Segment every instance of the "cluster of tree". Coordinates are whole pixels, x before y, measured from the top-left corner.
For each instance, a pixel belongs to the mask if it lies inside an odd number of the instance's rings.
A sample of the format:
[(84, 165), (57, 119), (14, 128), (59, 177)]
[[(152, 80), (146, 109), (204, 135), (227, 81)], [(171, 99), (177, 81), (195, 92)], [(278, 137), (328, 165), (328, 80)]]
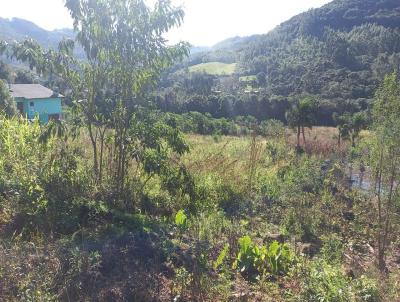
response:
[(189, 133), (194, 133), (204, 135), (212, 135), (216, 134), (225, 135), (237, 135), (247, 133), (249, 132), (249, 128), (243, 127), (244, 130), (240, 129), (238, 125), (234, 121), (228, 120), (224, 118), (219, 119), (213, 118), (208, 114), (202, 114), (198, 112), (187, 112), (189, 113), (178, 114), (170, 113), (166, 113), (164, 118), (167, 120), (173, 119), (179, 129), (184, 132)]
[(374, 182), (373, 198), (376, 204), (376, 221), (377, 229), (376, 234), (377, 240), (377, 261), (380, 271), (387, 273), (387, 251), (392, 241), (393, 235), (392, 230), (395, 218), (398, 213), (395, 206), (399, 200), (399, 187), (400, 133), (400, 108), (399, 104), (400, 98), (400, 82), (397, 74), (393, 73), (386, 76), (376, 93), (375, 101), (373, 109), (373, 125), (374, 135), (367, 154)]
[(287, 111), (286, 116), (289, 126), (297, 130), (297, 147), (300, 148), (300, 135), (302, 134), (303, 139), (303, 143), (306, 144), (305, 129), (306, 127), (311, 128), (316, 122), (316, 113), (318, 106), (317, 101), (311, 97), (307, 97), (294, 103), (291, 109)]
[(37, 83), (39, 79), (38, 78), (34, 73), (29, 70), (26, 69), (16, 68), (0, 60), (0, 79), (10, 84), (28, 84)]
[(162, 118), (167, 122), (173, 120), (173, 123), (182, 131), (186, 133), (192, 133), (204, 135), (216, 135), (243, 136), (255, 133), (264, 136), (269, 136), (270, 128), (271, 123), (278, 124), (284, 129), (284, 124), (280, 121), (271, 119), (271, 120), (261, 122), (252, 116), (238, 116), (233, 119), (219, 118), (214, 118), (208, 113), (203, 114), (198, 112), (189, 112), (180, 114), (170, 113), (166, 113), (162, 114)]
[(352, 148), (356, 146), (356, 140), (359, 136), (361, 131), (367, 128), (370, 123), (369, 118), (366, 112), (358, 112), (354, 114), (348, 113), (350, 112), (345, 112), (342, 116), (334, 113), (333, 118), (337, 125), (339, 134), (338, 135), (338, 142), (339, 148), (341, 145), (341, 141), (347, 139), (351, 141)]
[[(216, 118), (226, 118), (231, 119), (240, 116), (250, 115), (260, 120), (270, 119), (272, 118), (285, 121), (285, 113), (289, 106), (289, 100), (280, 97), (268, 98), (262, 94), (241, 92), (240, 90), (232, 91), (231, 92), (220, 90), (213, 85), (214, 82), (206, 82), (206, 86), (200, 87), (204, 82), (200, 80), (191, 82), (195, 86), (185, 87), (181, 83), (189, 84), (185, 80), (184, 76), (175, 85), (164, 90), (156, 96), (156, 103), (159, 109), (166, 112), (183, 113), (192, 111), (196, 111), (202, 113), (207, 113)], [(230, 82), (230, 79), (226, 79), (229, 85), (236, 87), (240, 87), (239, 81), (234, 79)], [(204, 76), (198, 74), (194, 78), (201, 78)], [(188, 76), (193, 79), (193, 74)], [(207, 74), (204, 77), (209, 78)]]
[(9, 89), (7, 82), (4, 81), (0, 79), (0, 113), (9, 116), (13, 115), (16, 112), (16, 108), (15, 103), (10, 94)]

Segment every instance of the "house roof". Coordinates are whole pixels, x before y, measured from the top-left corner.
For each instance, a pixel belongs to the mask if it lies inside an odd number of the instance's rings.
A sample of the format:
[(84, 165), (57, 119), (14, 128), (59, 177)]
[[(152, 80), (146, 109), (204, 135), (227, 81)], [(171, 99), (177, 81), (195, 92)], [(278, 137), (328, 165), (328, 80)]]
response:
[(11, 95), (15, 98), (36, 99), (48, 98), (55, 97), (62, 97), (61, 95), (55, 94), (52, 90), (45, 87), (39, 84), (11, 84), (10, 87), (10, 91)]

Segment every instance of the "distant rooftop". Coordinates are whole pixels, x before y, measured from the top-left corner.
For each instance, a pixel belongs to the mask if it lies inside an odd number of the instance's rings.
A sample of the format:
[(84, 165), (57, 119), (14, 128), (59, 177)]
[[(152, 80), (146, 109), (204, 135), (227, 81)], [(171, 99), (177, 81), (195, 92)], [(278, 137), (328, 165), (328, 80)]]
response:
[(45, 87), (39, 84), (12, 84), (10, 85), (10, 89), (11, 95), (15, 98), (36, 99), (38, 99), (56, 97), (62, 97), (61, 95), (55, 94), (52, 90)]

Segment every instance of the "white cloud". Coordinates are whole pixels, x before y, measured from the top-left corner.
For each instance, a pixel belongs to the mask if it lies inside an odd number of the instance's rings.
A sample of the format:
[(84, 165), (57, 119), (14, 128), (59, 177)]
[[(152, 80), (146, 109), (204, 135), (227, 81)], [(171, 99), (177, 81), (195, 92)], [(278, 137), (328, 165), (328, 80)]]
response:
[[(173, 31), (168, 37), (172, 42), (187, 41), (195, 45), (209, 46), (230, 37), (266, 33), (282, 22), (299, 13), (315, 7), (319, 7), (331, 0), (172, 0), (177, 5), (183, 5), (186, 13), (185, 22), (182, 27)], [(64, 0), (0, 0), (0, 16), (9, 18), (14, 17), (23, 18), (34, 22), (43, 28), (50, 29), (72, 27), (72, 22), (67, 11), (63, 5)], [(147, 0), (153, 3), (154, 0)]]

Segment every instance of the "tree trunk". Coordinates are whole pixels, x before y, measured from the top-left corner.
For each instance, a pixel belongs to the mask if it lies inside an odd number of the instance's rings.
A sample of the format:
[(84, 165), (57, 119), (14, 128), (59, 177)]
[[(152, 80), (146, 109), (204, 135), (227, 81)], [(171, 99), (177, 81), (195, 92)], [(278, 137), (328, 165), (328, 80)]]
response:
[(106, 128), (103, 128), (100, 134), (100, 151), (99, 168), (99, 180), (101, 183), (103, 176), (103, 165), (104, 147), (104, 143)]
[(301, 127), (299, 124), (297, 131), (297, 148), (300, 148), (300, 139), (301, 131)]
[(385, 264), (382, 268), (382, 270), (380, 266), (381, 273), (386, 271), (386, 257), (385, 255), (386, 249), (388, 245), (388, 240), (390, 228), (391, 213), (393, 200), (395, 192), (396, 167), (392, 160), (392, 165), (390, 181), (390, 186), (388, 200), (386, 206), (385, 227), (383, 230), (382, 251), (383, 251), (381, 257), (383, 257), (383, 262), (381, 263)]
[(306, 144), (305, 131), (305, 130), (304, 126), (302, 126), (302, 134), (304, 146), (305, 148)]
[(89, 137), (90, 137), (92, 145), (93, 153), (93, 168), (96, 181), (98, 180), (99, 170), (98, 158), (97, 145), (97, 138), (94, 136), (92, 126), (89, 122), (88, 127)]
[(382, 185), (383, 177), (382, 179), (383, 161), (383, 150), (381, 150), (381, 152), (378, 169), (379, 172), (377, 181), (378, 187), (377, 195), (378, 203), (378, 232), (377, 236), (378, 246), (378, 253), (377, 257), (378, 263), (378, 267), (381, 272), (384, 272), (386, 268), (385, 257), (384, 258), (385, 251), (383, 246), (382, 229), (383, 222), (382, 207)]

